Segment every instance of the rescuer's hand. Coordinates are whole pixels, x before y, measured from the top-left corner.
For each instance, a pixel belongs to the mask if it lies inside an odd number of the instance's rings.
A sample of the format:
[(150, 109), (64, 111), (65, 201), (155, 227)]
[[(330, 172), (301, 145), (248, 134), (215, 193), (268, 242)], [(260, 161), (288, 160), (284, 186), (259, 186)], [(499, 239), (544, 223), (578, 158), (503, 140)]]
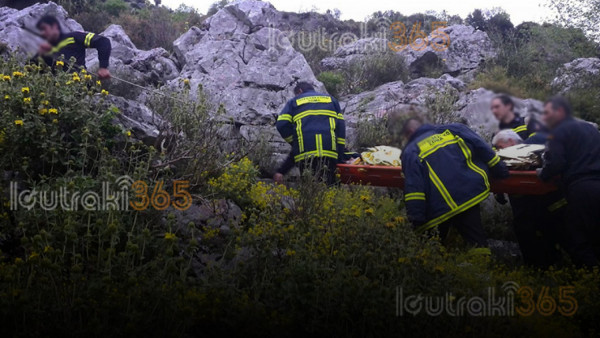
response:
[(45, 43), (40, 44), (38, 51), (39, 54), (42, 55), (46, 54), (52, 50), (52, 46), (48, 43), (44, 42)]
[(108, 79), (112, 78), (111, 77), (110, 71), (106, 68), (99, 68), (97, 72), (98, 77), (102, 80)]
[(279, 173), (276, 173), (273, 178), (274, 181), (278, 184), (283, 184), (283, 174)]

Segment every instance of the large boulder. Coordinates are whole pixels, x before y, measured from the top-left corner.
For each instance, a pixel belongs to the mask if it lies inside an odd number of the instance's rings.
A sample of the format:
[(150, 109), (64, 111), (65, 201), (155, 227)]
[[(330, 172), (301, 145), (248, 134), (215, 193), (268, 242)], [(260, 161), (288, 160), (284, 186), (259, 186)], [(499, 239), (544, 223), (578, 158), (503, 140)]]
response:
[[(427, 38), (427, 47), (419, 50), (409, 45), (400, 53), (404, 56), (409, 67), (414, 76), (421, 76), (428, 66), (439, 66), (441, 71), (456, 77), (470, 78), (486, 60), (496, 56), (496, 52), (490, 39), (487, 33), (466, 25), (453, 25), (431, 33)], [(413, 44), (417, 45), (422, 42), (420, 39)], [(439, 48), (446, 42), (447, 47)]]
[[(242, 128), (237, 129), (247, 131), (240, 135), (250, 142), (255, 141), (252, 136), (258, 133), (247, 130), (254, 128), (259, 131), (266, 126), (273, 130), (277, 115), (289, 99), (294, 96), (293, 89), (297, 82), (306, 81), (315, 85), (318, 90), (324, 91), (324, 87), (315, 77), (304, 57), (294, 49), (285, 34), (277, 29), (268, 27), (275, 17), (276, 12), (270, 4), (261, 1), (246, 0), (233, 2), (206, 20), (203, 28), (193, 27), (174, 42), (174, 51), (182, 68), (180, 77), (189, 81), (191, 95), (195, 95), (199, 87), (207, 94), (214, 106), (222, 105), (225, 111), (226, 118)], [(277, 134), (269, 133), (269, 141), (275, 158), (282, 158), (289, 149)], [(184, 86), (179, 79), (170, 82), (172, 87)]]
[[(424, 42), (419, 39), (396, 52), (404, 57), (405, 62), (413, 78), (425, 76), (428, 70), (433, 69), (437, 71), (467, 80), (471, 78), (487, 59), (495, 57), (496, 52), (487, 33), (465, 25), (452, 25), (430, 34), (427, 38), (426, 46), (420, 49), (414, 48)], [(339, 69), (358, 59), (391, 51), (394, 45), (389, 45), (388, 40), (381, 38), (362, 38), (339, 47), (332, 56), (324, 59), (321, 64), (326, 69), (332, 70)], [(447, 47), (441, 46), (447, 41)]]
[(82, 26), (74, 20), (69, 18), (67, 12), (60, 6), (52, 2), (45, 4), (36, 4), (21, 10), (5, 7), (0, 7), (0, 44), (6, 45), (9, 50), (17, 52), (22, 55), (31, 56), (37, 52), (39, 46), (42, 41), (37, 35), (36, 23), (43, 15), (54, 15), (59, 21), (62, 29), (67, 32), (83, 30)]
[(114, 122), (122, 127), (123, 129), (131, 131), (134, 138), (140, 140), (149, 145), (158, 146), (158, 142), (164, 131), (169, 130), (169, 124), (159, 115), (155, 113), (142, 103), (117, 96), (110, 95), (107, 99), (108, 103), (119, 109), (119, 113)]
[(552, 88), (563, 95), (572, 90), (589, 88), (591, 86), (598, 86), (600, 83), (600, 58), (579, 58), (565, 64), (557, 70), (556, 76), (552, 82)]
[[(110, 69), (115, 77), (121, 78), (145, 88), (150, 88), (163, 85), (179, 76), (179, 70), (176, 63), (165, 49), (161, 48), (156, 48), (146, 51), (137, 49), (133, 43), (124, 31), (122, 27), (118, 25), (111, 25), (101, 34), (111, 40), (112, 50), (110, 61)], [(148, 93), (141, 88), (119, 80), (115, 78), (111, 82), (108, 89), (112, 93), (132, 99), (136, 99)], [(86, 59), (86, 64), (90, 70), (95, 71), (98, 67), (97, 51), (89, 48)]]
[(337, 48), (333, 55), (322, 60), (320, 65), (326, 70), (343, 69), (354, 62), (366, 57), (385, 53), (391, 51), (388, 45), (388, 40), (380, 38), (364, 38), (348, 43)]
[(289, 98), (293, 97), (293, 87), (299, 81), (309, 81), (323, 91), (323, 86), (315, 77), (303, 56), (295, 50), (282, 32), (276, 29), (265, 27), (265, 23), (269, 21), (272, 5), (261, 1), (247, 0), (235, 2), (224, 8), (208, 19), (204, 29), (192, 28), (173, 43), (175, 52), (182, 67), (181, 77), (190, 79), (193, 94), (200, 84), (215, 104), (223, 104), (228, 116), (240, 124), (260, 125), (271, 124), (275, 121), (275, 117)]
[[(385, 84), (371, 91), (349, 96), (343, 99), (342, 104), (347, 125), (348, 140), (350, 144), (355, 144), (355, 132), (358, 125), (361, 121), (384, 117), (404, 119), (409, 115), (416, 115), (427, 116), (439, 122), (455, 121), (466, 123), (483, 136), (488, 138), (497, 131), (498, 123), (490, 109), (490, 103), (497, 93), (481, 88), (468, 91), (465, 82), (446, 74), (437, 79), (429, 78), (421, 78), (405, 83), (400, 81)], [(544, 106), (541, 101), (530, 99), (522, 99), (513, 97), (515, 104), (515, 111), (526, 118), (534, 118), (539, 119)], [(451, 107), (446, 116), (432, 116), (431, 107), (440, 104), (441, 100)]]

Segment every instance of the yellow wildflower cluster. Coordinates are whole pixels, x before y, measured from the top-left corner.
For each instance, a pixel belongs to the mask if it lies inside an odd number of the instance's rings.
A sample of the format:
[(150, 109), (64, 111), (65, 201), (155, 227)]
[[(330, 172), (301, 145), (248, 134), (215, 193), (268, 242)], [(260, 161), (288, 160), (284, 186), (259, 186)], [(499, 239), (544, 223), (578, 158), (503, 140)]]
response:
[(175, 234), (170, 232), (166, 232), (164, 236), (165, 239), (168, 240), (175, 240), (177, 238)]

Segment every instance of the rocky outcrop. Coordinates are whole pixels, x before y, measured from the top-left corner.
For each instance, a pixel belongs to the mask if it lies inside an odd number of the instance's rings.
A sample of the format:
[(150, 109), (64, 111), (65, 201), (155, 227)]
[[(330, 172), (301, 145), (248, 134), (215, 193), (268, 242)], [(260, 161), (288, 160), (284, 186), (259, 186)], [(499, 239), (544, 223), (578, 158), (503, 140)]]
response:
[(216, 105), (222, 103), (229, 117), (241, 124), (258, 125), (273, 124), (276, 115), (293, 94), (293, 87), (299, 81), (308, 81), (323, 89), (321, 83), (317, 81), (302, 54), (294, 50), (286, 36), (279, 30), (267, 27), (272, 17), (272, 5), (259, 1), (248, 0), (235, 3), (224, 8), (207, 20), (205, 29), (193, 28), (174, 42), (175, 52), (182, 67), (181, 78), (189, 78), (193, 93), (200, 84)]
[[(146, 51), (137, 49), (133, 43), (124, 31), (120, 25), (111, 25), (101, 34), (111, 40), (112, 48), (110, 63), (110, 69), (114, 76), (125, 79), (130, 82), (137, 84), (143, 87), (155, 87), (163, 85), (179, 76), (179, 70), (176, 63), (165, 49), (161, 48), (157, 48)], [(111, 93), (131, 99), (138, 99), (140, 95), (146, 94), (142, 89), (115, 79), (111, 81), (108, 88)], [(90, 49), (86, 58), (86, 64), (90, 70), (95, 71), (98, 66), (97, 51)]]
[[(423, 44), (422, 40), (418, 39), (411, 45), (405, 47), (397, 53), (403, 56), (413, 79), (425, 76), (430, 69), (434, 68), (439, 72), (466, 79), (470, 79), (487, 59), (494, 57), (496, 53), (487, 33), (477, 30), (470, 26), (462, 25), (453, 25), (432, 33), (427, 38), (426, 45), (420, 49), (413, 47)], [(327, 70), (340, 69), (359, 58), (391, 51), (393, 46), (388, 45), (388, 41), (381, 38), (364, 38), (340, 47), (336, 50), (333, 56), (322, 60), (322, 66)]]
[(437, 79), (427, 78), (419, 78), (406, 83), (399, 81), (385, 84), (371, 91), (365, 92), (355, 95), (351, 95), (343, 99), (342, 105), (347, 123), (350, 127), (357, 121), (362, 119), (385, 115), (389, 112), (395, 111), (412, 110), (424, 106), (428, 98), (447, 92), (451, 95), (458, 96), (460, 91), (464, 90), (466, 86), (462, 81), (446, 74)]
[(380, 38), (363, 38), (339, 47), (332, 56), (326, 58), (321, 61), (321, 66), (326, 70), (343, 69), (354, 62), (366, 57), (374, 55), (382, 54), (386, 52), (392, 52), (388, 45), (388, 40)]
[[(413, 76), (422, 76), (425, 68), (431, 65), (439, 65), (441, 71), (448, 74), (465, 78), (470, 78), (487, 59), (495, 57), (496, 53), (490, 39), (486, 33), (466, 25), (452, 25), (430, 34), (427, 39), (427, 47), (419, 50), (409, 46), (400, 53), (404, 56)], [(417, 45), (423, 41), (418, 40), (414, 43)], [(442, 47), (445, 43), (447, 47)]]
[(112, 95), (108, 97), (108, 103), (119, 109), (115, 123), (120, 125), (125, 130), (131, 131), (133, 137), (144, 142), (144, 143), (157, 146), (157, 141), (161, 135), (161, 131), (168, 130), (168, 124), (160, 115), (156, 114), (143, 104), (136, 101), (117, 96)]
[(591, 86), (596, 86), (600, 85), (600, 58), (579, 58), (565, 64), (557, 70), (556, 76), (552, 82), (552, 88), (557, 92), (564, 94), (572, 90), (588, 88)]
[[(374, 90), (346, 97), (342, 103), (350, 141), (359, 121), (383, 117), (404, 117), (415, 114), (435, 118), (440, 117), (432, 116), (430, 106), (441, 100), (448, 100), (453, 109), (450, 113), (452, 120), (466, 123), (483, 136), (490, 137), (497, 129), (498, 123), (490, 109), (490, 102), (497, 93), (481, 88), (468, 91), (466, 84), (460, 80), (446, 74), (437, 79), (427, 78), (421, 78), (405, 83), (399, 81), (382, 85)], [(516, 112), (527, 118), (532, 117), (538, 118), (543, 110), (542, 102), (531, 99), (522, 99), (513, 97)]]

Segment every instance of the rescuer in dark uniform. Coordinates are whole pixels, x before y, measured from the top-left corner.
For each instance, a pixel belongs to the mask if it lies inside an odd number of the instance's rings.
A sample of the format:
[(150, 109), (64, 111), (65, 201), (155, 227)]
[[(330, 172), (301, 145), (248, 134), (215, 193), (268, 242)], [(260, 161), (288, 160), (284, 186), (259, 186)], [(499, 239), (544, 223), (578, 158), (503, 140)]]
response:
[(97, 74), (100, 79), (109, 79), (111, 75), (108, 69), (111, 50), (111, 43), (109, 39), (94, 33), (84, 32), (75, 32), (63, 33), (58, 20), (53, 16), (44, 16), (38, 21), (36, 26), (39, 30), (41, 35), (47, 42), (40, 46), (38, 55), (50, 66), (54, 68), (57, 66), (57, 59), (63, 55), (64, 64), (69, 61), (71, 57), (75, 58), (75, 65), (81, 68), (85, 68), (86, 48), (94, 48), (98, 50), (99, 67)]
[[(509, 195), (510, 204), (513, 216), (513, 226), (525, 264), (540, 268), (547, 268), (556, 262), (560, 257), (560, 252), (557, 246), (560, 241), (559, 231), (564, 227), (564, 221), (566, 206), (566, 201), (562, 192), (556, 191), (540, 196), (518, 195), (513, 194)], [(539, 132), (524, 141), (511, 128), (497, 132), (492, 142), (497, 149), (502, 149), (520, 144), (545, 144), (547, 137), (547, 133)], [(504, 194), (496, 195), (498, 202), (505, 204)]]
[(543, 119), (551, 130), (544, 155), (544, 166), (539, 172), (540, 179), (547, 181), (559, 175), (566, 190), (567, 202), (567, 225), (564, 230), (565, 236), (566, 248), (576, 264), (591, 267), (599, 265), (600, 233), (600, 132), (591, 124), (573, 119), (569, 103), (562, 97), (553, 97), (545, 103)]
[(530, 137), (533, 132), (529, 130), (524, 118), (517, 113), (514, 112), (514, 101), (507, 95), (498, 95), (491, 100), (491, 111), (499, 122), (499, 129), (501, 130), (510, 129), (514, 131), (524, 140)]
[(482, 226), (479, 204), (488, 197), (490, 189), (488, 171), (495, 177), (502, 178), (508, 177), (508, 171), (505, 165), (487, 143), (479, 136), (465, 125), (460, 124), (438, 125), (440, 126), (424, 125), (418, 119), (411, 119), (404, 124), (403, 132), (409, 141), (402, 154), (402, 165), (405, 178), (405, 200), (409, 220), (419, 230), (428, 230), (438, 227), (442, 240), (447, 234), (450, 226), (455, 226), (468, 243), (489, 253), (486, 236)]
[[(345, 124), (338, 101), (330, 95), (317, 93), (311, 84), (304, 82), (299, 82), (293, 92), (297, 95), (287, 103), (278, 117), (276, 127), (283, 138), (292, 145), (292, 152), (294, 163), (300, 168), (301, 172), (310, 169), (316, 177), (331, 185), (335, 183), (335, 176), (338, 160), (343, 158), (345, 147)], [(284, 163), (285, 168), (281, 168), (274, 178), (276, 182), (281, 182), (283, 175), (282, 171), (289, 171), (291, 168), (289, 160)]]

